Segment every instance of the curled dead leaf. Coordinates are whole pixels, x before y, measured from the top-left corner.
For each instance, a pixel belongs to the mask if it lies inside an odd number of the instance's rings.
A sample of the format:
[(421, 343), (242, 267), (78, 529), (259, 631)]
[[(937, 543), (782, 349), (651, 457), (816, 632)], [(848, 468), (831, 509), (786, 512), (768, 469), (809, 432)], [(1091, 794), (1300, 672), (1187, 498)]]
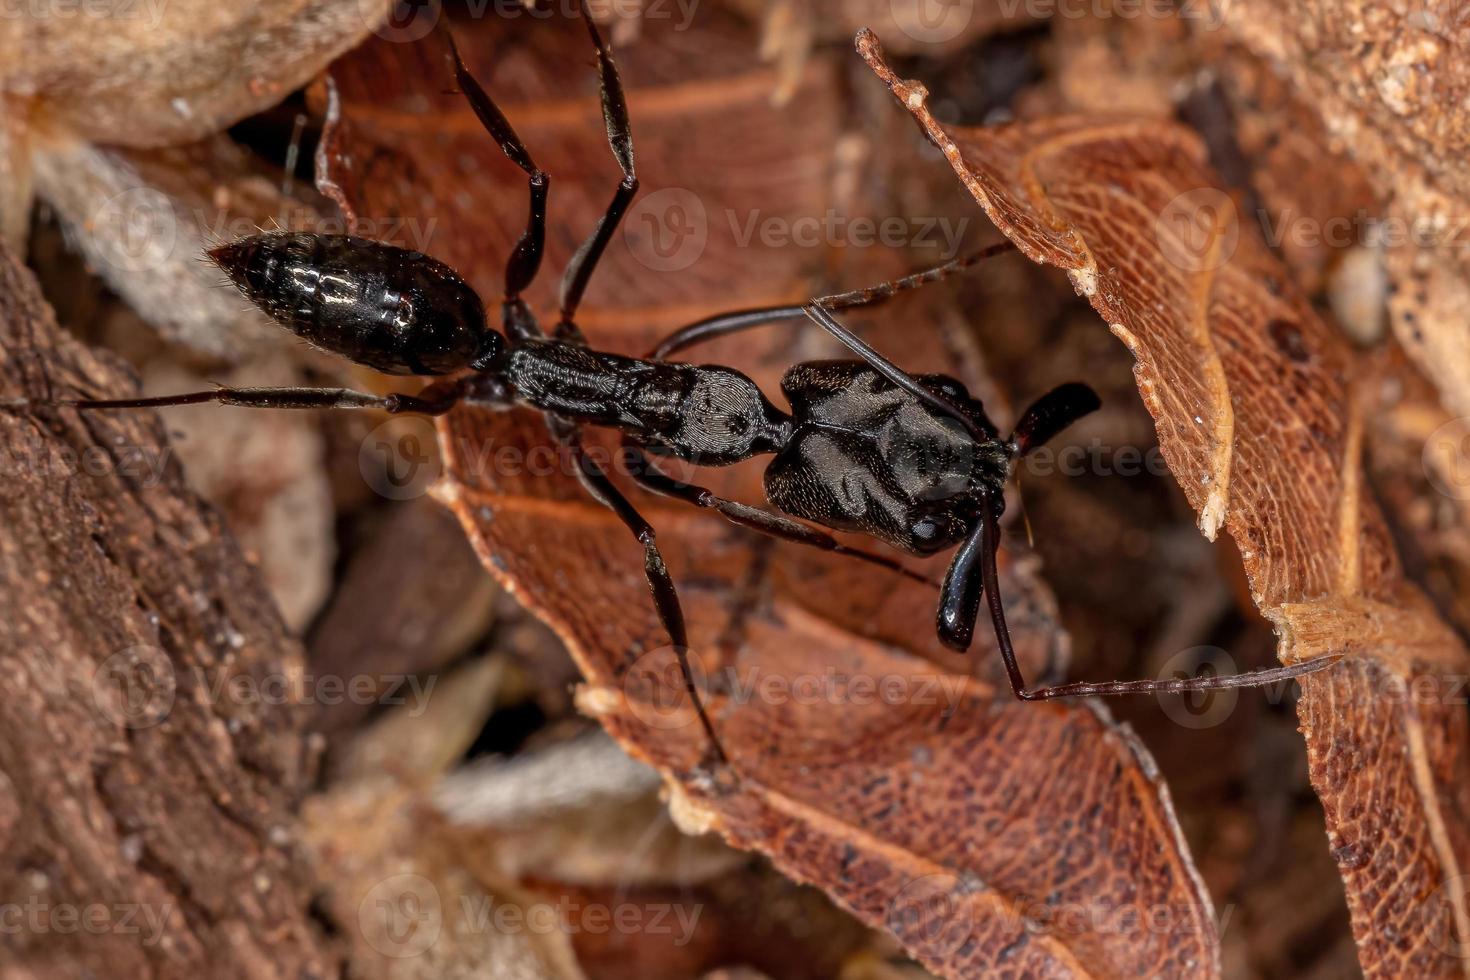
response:
[(1380, 509), (1364, 488), (1362, 357), (1323, 323), (1249, 223), (1239, 222), (1196, 137), (1174, 124), (1148, 120), (1060, 117), (986, 129), (947, 129), (929, 114), (923, 85), (901, 80), (888, 68), (875, 35), (858, 38), (858, 50), (936, 145), (989, 216), (1031, 259), (1062, 268), (1135, 357), (1138, 388), (1156, 423), (1165, 458), (1211, 538), (1223, 526), (1239, 546), (1256, 604), (1277, 628), (1284, 662), (1344, 653), (1343, 665), (1304, 679), (1300, 713), (1315, 788), (1324, 805), (1333, 851), (1345, 882), (1362, 964), (1371, 975), (1439, 975), (1464, 969), (1458, 942), (1470, 935), (1465, 894), (1457, 886), (1470, 858), (1467, 722), (1455, 692), (1470, 660), (1460, 640), (1403, 572)]

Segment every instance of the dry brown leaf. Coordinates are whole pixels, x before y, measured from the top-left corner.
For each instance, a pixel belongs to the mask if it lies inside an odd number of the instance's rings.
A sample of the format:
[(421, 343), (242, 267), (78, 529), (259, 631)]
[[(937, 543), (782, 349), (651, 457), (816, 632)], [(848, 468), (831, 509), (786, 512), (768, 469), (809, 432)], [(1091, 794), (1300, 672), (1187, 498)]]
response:
[[(718, 520), (640, 496), (681, 588), (694, 642), (708, 673), (729, 666), (734, 684), (775, 684), (791, 696), (715, 686), (710, 705), (736, 767), (714, 779), (697, 765), (706, 749), (687, 705), (668, 684), (672, 659), (642, 580), (641, 549), (614, 517), (582, 494), (532, 414), (461, 411), (442, 425), (447, 474), (439, 492), (460, 516), (487, 565), (567, 641), (589, 684), (580, 699), (633, 754), (657, 767), (671, 786), (673, 813), (690, 829), (717, 830), (740, 847), (764, 851), (794, 879), (818, 884), (863, 921), (895, 932), (911, 953), (948, 976), (971, 976), (1001, 969), (1056, 975), (1212, 975), (1219, 971), (1210, 905), (1184, 848), (1163, 786), (1142, 746), (1098, 706), (1021, 705), (986, 682), (966, 683), (932, 636), (934, 591), (785, 547), (769, 547)], [(583, 325), (596, 344), (637, 352), (660, 332), (707, 311), (803, 296), (811, 249), (740, 247), (724, 228), (728, 214), (792, 221), (824, 212), (837, 106), (830, 62), (813, 61), (791, 109), (777, 116), (769, 107), (770, 74), (741, 60), (750, 44), (713, 17), (680, 35), (646, 22), (640, 44), (618, 52), (634, 122), (646, 210), (636, 203), (589, 293)], [(443, 50), (367, 45), (345, 60), (340, 71), (349, 198), (362, 216), (435, 215), (454, 200), (457, 224), (427, 245), (490, 297), (498, 294), (500, 266), (524, 220), (524, 176), (502, 160), (462, 103), (436, 95)], [(544, 311), (559, 267), (602, 209), (611, 186), (557, 180), (606, 155), (584, 40), (575, 26), (539, 22), (502, 44), (504, 24), (467, 26), (461, 44), (554, 182), (548, 268), (537, 290)], [(1065, 647), (1033, 565), (1006, 555), (1002, 575), (1020, 655), (1034, 675), (1060, 660)], [(687, 269), (651, 270), (644, 219), (670, 189), (706, 210), (710, 235)], [(784, 366), (824, 349), (806, 332), (775, 332), (708, 352), (771, 384)], [(942, 334), (954, 313), (934, 302), (909, 314), (935, 327), (918, 333), (890, 320), (889, 342), (901, 343), (913, 368), (953, 364)], [(880, 678), (899, 689), (885, 704), (856, 686)], [(758, 494), (756, 473), (735, 473), (720, 482)], [(797, 696), (807, 682), (827, 694)], [(1138, 925), (1151, 912), (1165, 927)]]
[(899, 80), (883, 62), (875, 37), (862, 36), (858, 48), (935, 143), (991, 219), (1032, 259), (1063, 268), (1134, 355), (1139, 389), (1157, 425), (1162, 450), (1209, 538), (1225, 527), (1241, 550), (1256, 604), (1278, 629), (1283, 663), (1345, 653), (1343, 664), (1305, 680), (1299, 710), (1315, 788), (1324, 803), (1334, 855), (1346, 884), (1362, 964), (1372, 976), (1433, 975), (1461, 972), (1467, 963), (1455, 953), (1470, 931), (1461, 878), (1470, 854), (1465, 714), (1452, 689), (1467, 665), (1466, 651), (1417, 588), (1405, 580), (1380, 510), (1363, 486), (1361, 364), (1346, 342), (1322, 322), (1248, 224), (1239, 223), (1195, 136), (1178, 126), (1154, 121), (1065, 117), (989, 129), (948, 130), (931, 118), (923, 86)]

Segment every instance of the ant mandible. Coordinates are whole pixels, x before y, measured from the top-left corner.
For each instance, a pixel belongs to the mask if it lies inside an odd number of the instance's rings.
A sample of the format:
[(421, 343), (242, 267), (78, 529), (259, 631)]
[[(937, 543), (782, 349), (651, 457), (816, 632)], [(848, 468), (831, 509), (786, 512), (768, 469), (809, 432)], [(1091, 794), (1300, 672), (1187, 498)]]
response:
[[(644, 359), (591, 350), (574, 320), (589, 279), (639, 186), (625, 96), (611, 53), (585, 10), (581, 15), (596, 51), (602, 108), (609, 144), (623, 177), (596, 228), (570, 261), (561, 285), (560, 316), (549, 338), (522, 297), (540, 269), (550, 176), (539, 168), (503, 113), (469, 71), (449, 34), (449, 55), (458, 84), (484, 128), (529, 179), (529, 219), (506, 264), (501, 333), (489, 328), (483, 302), (451, 268), (424, 254), (354, 237), (293, 232), (262, 233), (213, 248), (208, 254), (253, 304), (301, 338), (328, 351), (388, 374), (442, 376), (416, 395), (377, 395), (340, 388), (223, 388), (161, 397), (25, 401), (90, 410), (156, 407), (204, 403), (279, 409), (362, 408), (437, 416), (460, 404), (502, 408), (517, 404), (542, 410), (552, 435), (568, 450), (585, 491), (613, 511), (643, 546), (646, 580), (715, 760), (729, 761), (689, 669), (687, 634), (679, 597), (650, 525), (581, 444), (582, 423), (619, 430), (637, 483), (652, 492), (715, 511), (738, 525), (770, 536), (870, 562), (927, 582), (894, 560), (842, 544), (803, 520), (834, 530), (862, 532), (910, 554), (929, 555), (958, 545), (941, 589), (936, 624), (940, 641), (958, 652), (968, 650), (984, 595), (1013, 694), (1025, 702), (1071, 696), (1200, 691), (1269, 684), (1330, 666), (1331, 658), (1239, 675), (1027, 687), (1017, 665), (998, 588), (996, 555), (1005, 488), (1019, 459), (1101, 404), (1085, 384), (1065, 384), (1037, 400), (1004, 439), (962, 383), (946, 375), (908, 375), (838, 322), (832, 311), (871, 304), (956, 272), (1009, 246), (995, 247), (906, 278), (793, 306), (746, 310), (707, 319), (674, 332)], [(861, 359), (797, 363), (781, 379), (790, 414), (775, 407), (746, 375), (729, 368), (668, 362), (664, 359), (695, 344), (756, 326), (804, 317), (821, 326)], [(660, 471), (648, 452), (715, 467), (773, 453), (764, 477), (764, 492), (779, 514), (718, 496)]]

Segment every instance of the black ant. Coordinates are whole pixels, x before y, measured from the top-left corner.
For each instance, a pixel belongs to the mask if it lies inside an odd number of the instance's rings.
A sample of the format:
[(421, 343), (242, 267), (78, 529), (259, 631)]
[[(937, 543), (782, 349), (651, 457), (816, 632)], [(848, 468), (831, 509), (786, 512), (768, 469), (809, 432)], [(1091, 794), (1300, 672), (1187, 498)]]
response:
[[(530, 181), (530, 218), (506, 265), (501, 334), (489, 328), (482, 300), (451, 268), (423, 254), (348, 236), (287, 232), (258, 234), (210, 250), (210, 256), (252, 302), (303, 340), (388, 374), (446, 376), (415, 395), (377, 395), (340, 388), (224, 388), (162, 397), (26, 402), (97, 410), (208, 403), (278, 409), (357, 408), (439, 415), (460, 404), (502, 408), (518, 404), (543, 410), (552, 433), (576, 463), (578, 478), (589, 494), (614, 512), (643, 545), (648, 585), (714, 757), (728, 761), (689, 669), (687, 632), (677, 593), (650, 526), (582, 446), (582, 422), (621, 431), (635, 481), (648, 490), (718, 512), (736, 524), (774, 537), (865, 560), (928, 582), (891, 559), (853, 548), (793, 517), (836, 530), (862, 532), (910, 554), (927, 555), (958, 545), (940, 593), (936, 627), (942, 643), (960, 652), (969, 649), (982, 596), (988, 597), (990, 615), (1014, 696), (1027, 702), (1068, 696), (1200, 691), (1270, 684), (1330, 666), (1332, 658), (1240, 675), (1027, 687), (1014, 656), (997, 582), (996, 556), (1005, 487), (1019, 459), (1101, 404), (1085, 384), (1065, 384), (1037, 400), (1004, 439), (962, 383), (945, 375), (911, 376), (837, 322), (831, 311), (881, 302), (896, 293), (946, 276), (1009, 246), (996, 247), (893, 282), (792, 306), (745, 310), (701, 321), (671, 334), (645, 359), (589, 349), (574, 319), (590, 277), (638, 187), (627, 107), (617, 68), (594, 22), (583, 15), (597, 58), (607, 141), (624, 176), (598, 226), (570, 261), (562, 283), (559, 320), (548, 338), (521, 296), (536, 276), (542, 258), (549, 182), (498, 107), (468, 71), (450, 36), (449, 54), (458, 83), (483, 126)], [(775, 407), (747, 376), (731, 368), (667, 362), (675, 352), (718, 336), (803, 315), (827, 330), (861, 359), (797, 363), (781, 379), (790, 414)], [(663, 473), (648, 452), (715, 467), (774, 453), (764, 477), (765, 494), (782, 515), (723, 498)]]

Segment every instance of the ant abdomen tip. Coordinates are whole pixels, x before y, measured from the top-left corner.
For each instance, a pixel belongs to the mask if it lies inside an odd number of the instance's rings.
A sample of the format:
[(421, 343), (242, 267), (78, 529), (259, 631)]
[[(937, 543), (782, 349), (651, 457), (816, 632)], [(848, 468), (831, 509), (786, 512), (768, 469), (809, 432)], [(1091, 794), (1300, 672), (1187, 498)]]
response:
[(222, 270), (234, 284), (243, 288), (244, 274), (258, 246), (258, 236), (237, 239), (208, 249), (206, 253), (210, 260)]

